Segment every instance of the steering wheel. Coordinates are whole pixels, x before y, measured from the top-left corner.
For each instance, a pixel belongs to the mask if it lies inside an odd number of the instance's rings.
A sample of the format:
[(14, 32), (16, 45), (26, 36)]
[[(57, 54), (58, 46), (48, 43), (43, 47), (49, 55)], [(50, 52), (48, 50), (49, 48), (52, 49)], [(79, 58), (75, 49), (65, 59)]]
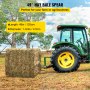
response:
[(81, 38), (77, 40), (76, 43), (80, 43), (82, 46), (83, 43), (81, 41), (82, 38)]
[(80, 42), (82, 48), (85, 50), (87, 49), (85, 47), (81, 40), (82, 38), (79, 39), (75, 42), (79, 45)]
[(79, 45), (80, 42), (82, 48), (87, 52), (87, 47), (84, 42), (83, 44), (81, 40), (82, 38), (79, 39), (75, 42)]

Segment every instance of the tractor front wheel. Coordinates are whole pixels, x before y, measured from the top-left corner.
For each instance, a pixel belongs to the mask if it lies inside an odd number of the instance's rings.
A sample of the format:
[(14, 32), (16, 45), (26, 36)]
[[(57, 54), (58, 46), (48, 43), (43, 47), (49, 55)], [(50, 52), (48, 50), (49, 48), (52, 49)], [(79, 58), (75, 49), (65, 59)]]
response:
[(51, 62), (55, 71), (60, 72), (67, 72), (76, 71), (79, 67), (80, 65), (79, 61), (80, 57), (77, 51), (73, 48), (68, 46), (63, 46), (65, 47), (61, 47), (53, 53), (51, 60)]

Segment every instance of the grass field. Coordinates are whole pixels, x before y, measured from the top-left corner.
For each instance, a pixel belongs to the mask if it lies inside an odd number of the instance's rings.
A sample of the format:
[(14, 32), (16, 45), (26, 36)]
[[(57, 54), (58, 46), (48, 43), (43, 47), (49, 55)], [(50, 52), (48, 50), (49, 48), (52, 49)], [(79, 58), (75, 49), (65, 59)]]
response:
[[(55, 72), (52, 68), (48, 69), (42, 69), (41, 73), (37, 76), (34, 78), (19, 78), (13, 77), (15, 78), (10, 77), (6, 77), (5, 74), (5, 60), (4, 58), (0, 58), (0, 90), (90, 90), (90, 64), (81, 64), (80, 69), (79, 67), (78, 71), (69, 73), (59, 73)], [(48, 60), (49, 62), (49, 59)], [(43, 64), (43, 61), (42, 62)]]

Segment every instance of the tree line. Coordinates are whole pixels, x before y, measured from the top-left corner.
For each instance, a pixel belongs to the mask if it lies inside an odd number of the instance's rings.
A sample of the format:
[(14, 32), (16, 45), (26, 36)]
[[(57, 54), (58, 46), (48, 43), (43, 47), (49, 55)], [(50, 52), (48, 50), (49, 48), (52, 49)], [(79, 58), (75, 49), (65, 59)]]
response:
[(36, 3), (38, 1), (34, 0), (2, 0), (2, 2), (0, 6), (0, 33), (1, 31), (0, 36), (0, 44), (3, 44), (1, 43), (12, 45), (10, 46), (16, 48), (16, 44), (19, 45), (26, 45), (26, 48), (30, 48), (30, 43), (33, 41), (38, 41), (40, 43), (40, 47), (46, 49), (48, 49), (50, 46), (51, 41), (53, 37), (52, 35), (44, 35), (44, 33), (7, 33), (6, 30), (6, 25), (7, 21), (40, 21), (44, 19), (45, 17), (45, 13), (23, 13), (19, 12), (19, 8), (22, 7), (28, 7), (27, 4), (28, 2), (32, 3)]

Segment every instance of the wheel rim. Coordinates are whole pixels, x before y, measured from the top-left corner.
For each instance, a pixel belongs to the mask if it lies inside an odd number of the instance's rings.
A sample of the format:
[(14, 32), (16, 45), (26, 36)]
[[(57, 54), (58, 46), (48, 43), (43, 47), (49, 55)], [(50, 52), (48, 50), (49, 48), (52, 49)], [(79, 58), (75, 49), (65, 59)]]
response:
[(73, 55), (74, 54), (72, 54), (69, 52), (64, 52), (60, 54), (58, 58), (58, 64), (63, 68), (69, 68), (73, 66), (75, 59)]

